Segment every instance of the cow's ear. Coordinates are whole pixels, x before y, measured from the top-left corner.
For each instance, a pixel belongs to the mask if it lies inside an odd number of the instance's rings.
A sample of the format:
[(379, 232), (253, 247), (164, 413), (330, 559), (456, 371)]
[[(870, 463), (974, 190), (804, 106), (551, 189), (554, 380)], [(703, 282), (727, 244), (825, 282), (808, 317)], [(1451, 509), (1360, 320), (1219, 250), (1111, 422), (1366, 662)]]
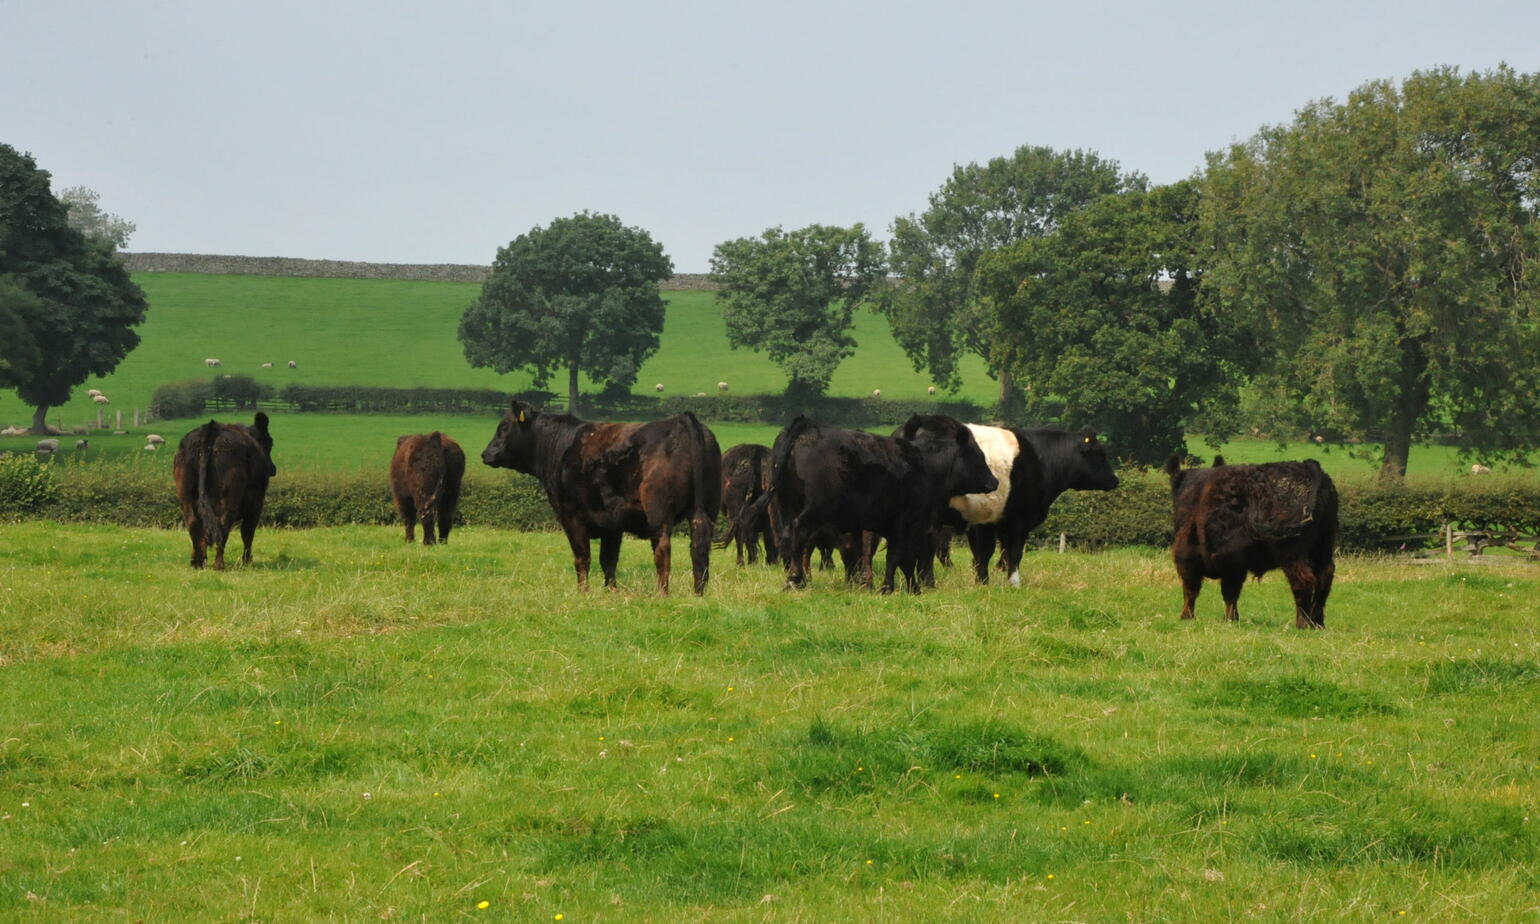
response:
[(1179, 454), (1173, 453), (1167, 460), (1163, 467), (1163, 471), (1169, 476), (1174, 477), (1180, 473), (1182, 461)]
[(255, 416), (254, 421), (254, 429), (261, 433), (266, 434), (268, 431), (269, 418), (264, 412), (258, 411)]
[(1212, 463), (1212, 467), (1222, 467), (1226, 465), (1226, 463), (1222, 455), (1216, 455)]

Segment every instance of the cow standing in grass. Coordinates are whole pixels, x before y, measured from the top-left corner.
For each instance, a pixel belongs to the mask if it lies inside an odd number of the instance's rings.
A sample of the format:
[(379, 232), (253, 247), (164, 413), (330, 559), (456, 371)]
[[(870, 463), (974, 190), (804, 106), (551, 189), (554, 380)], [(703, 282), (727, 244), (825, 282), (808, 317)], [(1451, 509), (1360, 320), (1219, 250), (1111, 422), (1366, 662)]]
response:
[[(1113, 490), (1119, 483), (1095, 431), (1088, 427), (1076, 432), (1053, 429), (1019, 429), (967, 424), (999, 482), (993, 492), (955, 497), (948, 502), (952, 512), (943, 517), (943, 525), (966, 530), (978, 583), (987, 583), (989, 563), (998, 542), (1001, 551), (1001, 566), (1012, 586), (1020, 586), (1020, 563), (1028, 535), (1044, 522), (1054, 501), (1067, 490)], [(925, 562), (926, 579), (933, 583), (929, 556)], [(944, 532), (939, 542), (951, 541)]]
[(1269, 570), (1282, 569), (1288, 581), (1296, 604), (1296, 628), (1324, 628), (1324, 609), (1334, 577), (1334, 549), (1338, 528), (1338, 496), (1331, 479), (1314, 460), (1228, 466), (1218, 457), (1213, 468), (1181, 469), (1180, 459), (1173, 455), (1164, 467), (1172, 486), (1174, 525), (1173, 558), (1184, 589), (1183, 619), (1194, 619), (1194, 606), (1205, 577), (1220, 580), (1226, 619), (1238, 620), (1238, 600), (1248, 572), (1259, 578)]
[(420, 518), (423, 530), (423, 545), (434, 545), (436, 531), (438, 541), (447, 542), (460, 495), (466, 456), (457, 442), (437, 430), (430, 434), (399, 436), (390, 467), (390, 486), (395, 505), (405, 524), (405, 542), (414, 542), (414, 526)]
[(859, 543), (861, 560), (858, 573), (870, 573), (870, 555), (874, 542), (863, 539), (864, 532), (888, 540), (888, 559), (882, 592), (892, 592), (897, 571), (903, 571), (909, 591), (919, 592), (915, 568), (937, 517), (952, 495), (995, 490), (997, 482), (968, 429), (950, 417), (914, 415), (891, 438), (824, 425), (800, 416), (778, 436), (772, 455), (771, 489), (755, 506), (779, 502), (782, 516), (782, 552), (791, 586), (806, 586), (811, 549), (821, 534), (842, 536), (842, 551)]
[(730, 544), (735, 545), (737, 565), (744, 565), (744, 551), (746, 546), (748, 564), (755, 564), (759, 543), (763, 541), (766, 563), (775, 563), (778, 559), (774, 524), (777, 520), (775, 507), (745, 515), (747, 510), (768, 488), (770, 448), (760, 444), (739, 444), (723, 454), (721, 463), (722, 483), (722, 509), (729, 523), (728, 533), (717, 542), (723, 548)]
[(482, 455), (483, 463), (532, 475), (540, 481), (572, 549), (579, 587), (587, 589), (592, 539), (599, 539), (601, 566), (607, 587), (613, 588), (621, 541), (625, 532), (648, 539), (652, 543), (659, 593), (668, 593), (672, 529), (676, 522), (689, 520), (694, 593), (702, 594), (708, 581), (713, 527), (720, 507), (720, 452), (715, 436), (690, 413), (644, 424), (588, 422), (567, 414), (543, 413), (515, 399)]
[(191, 567), (203, 568), (210, 545), (215, 549), (214, 569), (224, 569), (224, 551), (231, 530), (239, 522), (244, 545), (242, 564), (250, 564), (253, 538), (262, 511), (269, 479), (277, 474), (271, 459), (273, 442), (269, 433), (267, 414), (258, 411), (252, 426), (212, 421), (189, 432), (180, 443), (174, 459), (173, 472), (184, 521), (192, 542)]

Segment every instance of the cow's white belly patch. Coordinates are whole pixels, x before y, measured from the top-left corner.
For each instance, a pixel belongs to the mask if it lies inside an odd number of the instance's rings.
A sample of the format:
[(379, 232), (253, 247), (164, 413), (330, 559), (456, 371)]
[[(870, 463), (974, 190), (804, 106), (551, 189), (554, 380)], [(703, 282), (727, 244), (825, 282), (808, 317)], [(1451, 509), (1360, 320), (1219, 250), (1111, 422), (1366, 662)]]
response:
[(969, 429), (984, 455), (988, 466), (999, 482), (996, 490), (986, 494), (970, 494), (951, 497), (949, 503), (969, 524), (984, 524), (998, 522), (1002, 517), (1010, 490), (1011, 471), (1020, 449), (1015, 434), (1007, 429), (969, 424)]

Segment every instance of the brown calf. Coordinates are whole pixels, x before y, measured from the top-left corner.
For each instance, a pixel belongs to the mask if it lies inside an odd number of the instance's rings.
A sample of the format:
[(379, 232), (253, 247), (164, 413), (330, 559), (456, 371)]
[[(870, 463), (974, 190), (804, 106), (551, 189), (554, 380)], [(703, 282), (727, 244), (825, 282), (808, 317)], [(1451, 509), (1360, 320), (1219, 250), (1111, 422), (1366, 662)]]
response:
[(399, 436), (390, 467), (390, 487), (396, 508), (405, 523), (405, 542), (415, 541), (414, 528), (419, 519), (422, 524), (424, 545), (435, 544), (435, 524), (438, 541), (446, 542), (451, 530), (465, 470), (465, 455), (460, 446), (447, 435), (435, 431), (430, 434)]

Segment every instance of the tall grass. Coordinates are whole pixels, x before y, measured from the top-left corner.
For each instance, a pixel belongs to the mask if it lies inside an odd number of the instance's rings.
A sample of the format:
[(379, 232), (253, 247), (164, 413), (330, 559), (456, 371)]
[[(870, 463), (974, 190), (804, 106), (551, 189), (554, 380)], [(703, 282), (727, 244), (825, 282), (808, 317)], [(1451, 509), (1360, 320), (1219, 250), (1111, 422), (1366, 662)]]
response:
[(720, 556), (707, 597), (654, 598), (646, 544), (626, 542), (618, 592), (577, 593), (560, 537), (464, 528), (443, 548), (406, 547), (388, 527), (259, 532), (254, 566), (217, 573), (186, 569), (186, 538), (173, 532), (28, 523), (0, 528), (0, 841), (0, 917), (27, 919), (517, 918), (542, 920), (781, 919), (1191, 920), (1344, 918), (1523, 919), (1536, 915), (1537, 728), (1531, 703), (1540, 683), (1534, 568), (1513, 563), (1472, 569), (1354, 558), (1342, 560), (1326, 633), (1293, 631), (1288, 590), (1274, 575), (1246, 593), (1241, 623), (1225, 624), (1209, 598), (1194, 623), (1176, 621), (1180, 593), (1167, 556), (1153, 551), (1031, 556), (1022, 589), (969, 587), (958, 568), (927, 596), (876, 598), (818, 574), (811, 592), (786, 593), (772, 568), (735, 569)]

